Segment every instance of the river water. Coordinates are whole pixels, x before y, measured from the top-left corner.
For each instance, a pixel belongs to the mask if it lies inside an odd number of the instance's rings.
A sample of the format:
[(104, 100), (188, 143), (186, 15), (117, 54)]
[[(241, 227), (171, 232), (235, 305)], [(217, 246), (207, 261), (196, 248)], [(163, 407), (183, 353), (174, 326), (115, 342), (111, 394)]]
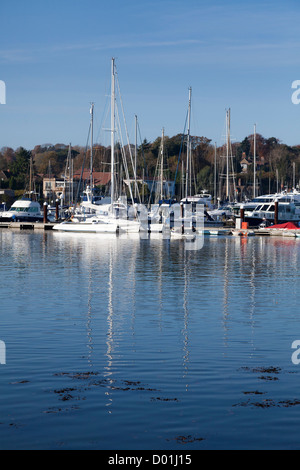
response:
[(0, 230), (1, 297), (0, 318), (0, 339), (6, 364), (0, 364), (0, 449), (89, 449), (110, 450), (265, 449), (300, 449), (300, 366), (292, 361), (292, 344), (300, 338), (300, 294), (299, 275), (300, 239), (264, 238), (206, 237), (202, 250), (188, 251), (181, 240), (149, 239), (42, 232), (25, 232)]

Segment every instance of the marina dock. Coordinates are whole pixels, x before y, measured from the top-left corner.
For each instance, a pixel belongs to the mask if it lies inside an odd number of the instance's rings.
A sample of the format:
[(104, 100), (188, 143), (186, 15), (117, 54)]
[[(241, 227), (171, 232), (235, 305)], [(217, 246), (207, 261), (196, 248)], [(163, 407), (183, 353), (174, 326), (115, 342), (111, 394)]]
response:
[(0, 225), (0, 229), (6, 229), (27, 230), (42, 230), (47, 231), (52, 230), (55, 224), (53, 223), (47, 223), (19, 222), (1, 222)]
[[(232, 236), (249, 237), (253, 236), (268, 237), (279, 237), (300, 238), (300, 231), (291, 230), (265, 229), (237, 229), (226, 227), (210, 227), (204, 229), (203, 234), (205, 236), (211, 237), (226, 236)], [(38, 223), (26, 222), (2, 222), (0, 225), (0, 229), (8, 229), (24, 231), (42, 231), (52, 231), (56, 223), (55, 222), (49, 223), (50, 222), (45, 223), (37, 222)]]

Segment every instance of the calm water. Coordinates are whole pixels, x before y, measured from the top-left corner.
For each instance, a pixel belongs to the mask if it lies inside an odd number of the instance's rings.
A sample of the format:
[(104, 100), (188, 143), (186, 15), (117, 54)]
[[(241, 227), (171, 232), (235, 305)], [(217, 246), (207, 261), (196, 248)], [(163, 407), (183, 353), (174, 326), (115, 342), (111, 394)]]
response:
[(202, 251), (186, 252), (182, 241), (150, 240), (52, 233), (25, 233), (2, 230), (0, 234), (1, 296), (0, 339), (6, 343), (6, 365), (0, 365), (0, 449), (83, 449), (122, 450), (252, 449), (300, 449), (300, 367), (292, 363), (292, 343), (300, 338), (300, 299), (299, 280), (300, 240), (256, 238), (245, 240), (233, 238), (207, 238)]

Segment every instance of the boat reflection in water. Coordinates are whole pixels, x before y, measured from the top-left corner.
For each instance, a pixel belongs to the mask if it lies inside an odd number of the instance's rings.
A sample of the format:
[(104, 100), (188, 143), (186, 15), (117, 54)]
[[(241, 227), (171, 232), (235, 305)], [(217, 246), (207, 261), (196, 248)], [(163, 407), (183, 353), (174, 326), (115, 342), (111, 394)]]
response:
[[(299, 394), (298, 372), (291, 361), (291, 346), (300, 327), (298, 276), (300, 246), (298, 239), (263, 237), (244, 238), (224, 237), (207, 238), (201, 250), (187, 251), (182, 239), (165, 239), (161, 236), (144, 238), (139, 234), (105, 235), (51, 232), (35, 233), (1, 230), (0, 237), (2, 280), (2, 340), (6, 342), (8, 368), (3, 369), (0, 437), (2, 446), (30, 447), (33, 441), (40, 448), (96, 448), (181, 449), (226, 448), (266, 447), (278, 448), (296, 445), (300, 410), (295, 401)], [(32, 302), (32, 286), (39, 285), (38, 302)], [(282, 419), (287, 423), (286, 433), (282, 434)], [(292, 413), (287, 407), (294, 403)]]

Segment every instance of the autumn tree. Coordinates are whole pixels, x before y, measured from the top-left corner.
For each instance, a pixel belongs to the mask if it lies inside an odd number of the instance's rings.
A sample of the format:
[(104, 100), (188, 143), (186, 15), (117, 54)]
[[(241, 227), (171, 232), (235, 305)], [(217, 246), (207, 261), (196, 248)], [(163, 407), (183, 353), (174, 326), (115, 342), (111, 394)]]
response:
[(15, 161), (13, 161), (9, 168), (11, 175), (11, 177), (9, 185), (11, 189), (25, 189), (26, 183), (28, 179), (29, 175), (30, 162), (31, 156), (31, 152), (21, 147), (15, 152)]

